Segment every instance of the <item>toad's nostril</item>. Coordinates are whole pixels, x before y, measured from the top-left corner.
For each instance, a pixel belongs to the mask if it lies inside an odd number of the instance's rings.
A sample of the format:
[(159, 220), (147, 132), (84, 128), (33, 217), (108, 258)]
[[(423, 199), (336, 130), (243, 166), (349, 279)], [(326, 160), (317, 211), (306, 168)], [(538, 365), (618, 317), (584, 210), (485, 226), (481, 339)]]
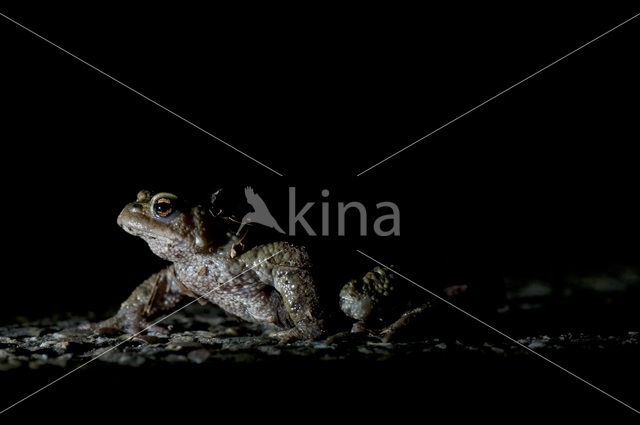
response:
[(144, 209), (143, 205), (138, 203), (131, 203), (133, 204), (129, 204), (128, 209), (129, 213), (136, 214), (141, 213)]

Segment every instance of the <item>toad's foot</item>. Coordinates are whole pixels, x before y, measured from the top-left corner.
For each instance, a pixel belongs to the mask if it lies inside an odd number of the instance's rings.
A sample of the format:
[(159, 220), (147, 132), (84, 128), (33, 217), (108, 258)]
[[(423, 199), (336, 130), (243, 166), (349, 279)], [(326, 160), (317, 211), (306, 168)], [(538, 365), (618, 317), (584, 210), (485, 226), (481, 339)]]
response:
[(337, 343), (339, 341), (345, 340), (355, 335), (364, 336), (376, 337), (380, 337), (380, 332), (375, 331), (367, 327), (364, 321), (358, 321), (353, 324), (350, 331), (342, 331), (334, 334), (325, 339), (325, 344), (330, 345)]
[(325, 341), (324, 341), (326, 345), (332, 345), (339, 341), (346, 339), (347, 337), (351, 335), (351, 332), (346, 331), (342, 331), (334, 334), (325, 339)]
[(138, 334), (145, 333), (149, 335), (160, 336), (168, 335), (169, 331), (162, 327), (148, 322), (144, 320), (131, 320), (125, 317), (117, 315), (100, 322), (96, 322), (86, 323), (78, 327), (78, 329), (90, 331), (97, 335), (112, 335), (122, 333)]
[(296, 328), (289, 329), (271, 333), (269, 336), (270, 337), (278, 340), (279, 345), (283, 345), (303, 339), (302, 333)]
[(298, 324), (298, 326), (269, 334), (269, 337), (277, 339), (281, 345), (301, 340), (314, 340), (320, 338), (323, 333), (321, 326), (316, 322), (312, 322), (310, 323)]

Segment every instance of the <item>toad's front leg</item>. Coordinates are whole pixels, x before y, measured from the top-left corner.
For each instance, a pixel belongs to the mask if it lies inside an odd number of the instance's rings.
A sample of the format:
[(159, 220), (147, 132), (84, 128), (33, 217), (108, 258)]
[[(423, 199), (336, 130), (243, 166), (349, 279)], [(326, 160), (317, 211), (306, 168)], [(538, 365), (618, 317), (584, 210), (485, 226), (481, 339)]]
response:
[(150, 321), (152, 317), (172, 309), (182, 301), (187, 296), (176, 276), (173, 265), (151, 276), (138, 286), (127, 299), (121, 305), (117, 313), (112, 317), (101, 322), (82, 325), (81, 329), (89, 329), (99, 334), (115, 332), (139, 333), (144, 330), (151, 334), (167, 334), (166, 330)]

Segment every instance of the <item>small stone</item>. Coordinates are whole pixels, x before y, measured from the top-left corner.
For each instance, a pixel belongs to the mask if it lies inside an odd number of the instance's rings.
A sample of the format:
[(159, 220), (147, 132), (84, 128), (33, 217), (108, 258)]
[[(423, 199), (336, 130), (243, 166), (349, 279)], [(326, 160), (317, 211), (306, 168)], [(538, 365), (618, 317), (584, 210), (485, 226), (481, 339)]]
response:
[(187, 357), (183, 355), (174, 354), (170, 354), (165, 357), (165, 361), (172, 363), (186, 362), (188, 361)]
[(136, 335), (132, 337), (132, 341), (143, 342), (147, 344), (154, 344), (156, 343), (161, 339), (157, 337), (152, 335)]
[(276, 356), (281, 354), (282, 350), (276, 347), (270, 346), (261, 346), (256, 348), (260, 351), (266, 354)]
[(546, 342), (542, 340), (535, 340), (529, 344), (528, 347), (532, 349), (541, 348), (542, 348), (546, 346)]
[(225, 329), (225, 334), (231, 336), (238, 336), (239, 334), (236, 328), (229, 327)]
[(0, 371), (6, 371), (20, 367), (22, 363), (19, 361), (15, 359), (10, 359), (6, 362), (0, 362)]
[(19, 327), (13, 328), (3, 329), (2, 336), (11, 337), (36, 337), (40, 336), (43, 330), (42, 328), (34, 327)]
[(71, 344), (67, 341), (62, 341), (50, 340), (42, 343), (37, 347), (40, 349), (52, 349), (57, 352), (61, 354), (67, 351), (70, 345)]
[(147, 360), (142, 356), (135, 354), (137, 353), (132, 353), (124, 352), (116, 350), (114, 350), (107, 352), (99, 358), (102, 361), (109, 363), (114, 363), (126, 366), (132, 366), (136, 367), (141, 365)]
[(202, 348), (204, 349), (199, 349), (191, 351), (187, 356), (188, 359), (192, 362), (198, 364), (204, 363), (211, 355), (210, 351), (209, 350)]
[(167, 344), (165, 348), (170, 351), (179, 351), (183, 349), (183, 346), (179, 345), (171, 344)]

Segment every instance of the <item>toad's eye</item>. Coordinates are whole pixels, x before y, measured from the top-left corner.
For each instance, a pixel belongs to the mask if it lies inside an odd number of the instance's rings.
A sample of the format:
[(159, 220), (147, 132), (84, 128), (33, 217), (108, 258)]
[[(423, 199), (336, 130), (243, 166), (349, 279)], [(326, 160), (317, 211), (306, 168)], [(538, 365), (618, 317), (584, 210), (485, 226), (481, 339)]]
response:
[(164, 218), (170, 216), (175, 210), (175, 200), (167, 197), (160, 197), (155, 200), (153, 207), (154, 213), (159, 217)]

